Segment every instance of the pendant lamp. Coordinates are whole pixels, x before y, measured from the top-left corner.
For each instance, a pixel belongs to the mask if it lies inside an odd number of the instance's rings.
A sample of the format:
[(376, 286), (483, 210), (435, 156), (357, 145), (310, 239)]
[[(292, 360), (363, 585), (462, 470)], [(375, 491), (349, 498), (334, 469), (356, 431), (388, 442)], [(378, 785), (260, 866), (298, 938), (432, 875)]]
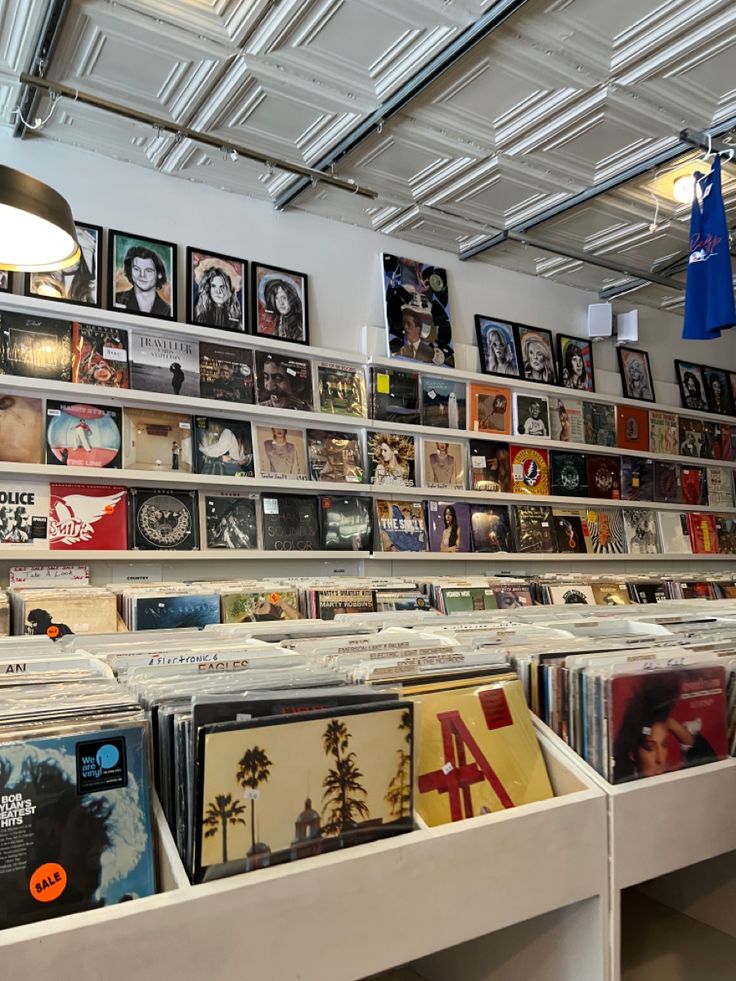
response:
[(73, 217), (69, 204), (57, 191), (31, 176), (0, 164), (0, 269), (15, 271), (41, 271), (65, 269), (79, 261), (80, 251)]

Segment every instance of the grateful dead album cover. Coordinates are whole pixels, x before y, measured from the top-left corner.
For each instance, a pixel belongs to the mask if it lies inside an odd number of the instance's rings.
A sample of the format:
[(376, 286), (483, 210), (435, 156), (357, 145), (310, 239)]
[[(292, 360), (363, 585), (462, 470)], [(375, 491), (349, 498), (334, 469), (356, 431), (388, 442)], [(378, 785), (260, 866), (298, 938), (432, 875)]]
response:
[(50, 486), (50, 501), (48, 535), (49, 545), (52, 550), (126, 550), (128, 546), (128, 500), (126, 487), (106, 485), (65, 484), (52, 482)]
[(0, 324), (4, 350), (5, 374), (66, 382), (72, 381), (72, 322), (43, 317), (1, 311)]
[(91, 325), (75, 321), (72, 326), (72, 382), (122, 389), (129, 389), (128, 344), (128, 332), (124, 329)]
[(385, 305), (384, 309), (388, 340), (388, 353), (390, 357), (404, 358), (440, 366), (454, 367), (454, 354), (448, 294), (447, 274), (445, 269), (417, 261), (384, 253), (382, 257), (382, 275)]
[(511, 446), (510, 453), (512, 484), (512, 492), (520, 494), (550, 495), (549, 462), (549, 451), (545, 449)]
[(249, 404), (253, 404), (255, 400), (255, 387), (254, 356), (251, 350), (240, 347), (234, 347), (203, 341), (199, 342), (199, 396), (205, 398)]
[(185, 491), (132, 488), (129, 493), (130, 536), (130, 549), (155, 550), (195, 550), (199, 548), (198, 507), (198, 495), (196, 491)]
[(122, 443), (122, 412), (121, 408), (77, 403), (68, 403), (46, 400), (46, 462), (53, 465), (107, 468), (120, 468)]

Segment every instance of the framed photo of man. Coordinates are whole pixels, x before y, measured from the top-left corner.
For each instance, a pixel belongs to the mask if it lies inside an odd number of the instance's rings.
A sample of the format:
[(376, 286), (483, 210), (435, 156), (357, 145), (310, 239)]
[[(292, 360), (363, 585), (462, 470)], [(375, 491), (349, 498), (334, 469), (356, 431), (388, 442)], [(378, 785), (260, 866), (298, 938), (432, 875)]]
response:
[(556, 338), (558, 357), (558, 376), (562, 385), (566, 388), (591, 392), (595, 392), (592, 345), (589, 340), (580, 337), (558, 334)]
[(309, 344), (308, 305), (308, 278), (307, 274), (279, 268), (261, 263), (251, 262), (251, 301), (253, 309), (251, 331), (254, 335), (303, 344)]
[(161, 319), (175, 320), (177, 313), (176, 305), (177, 289), (177, 247), (174, 243), (153, 239), (111, 229), (108, 234), (109, 308)]
[(701, 365), (678, 359), (674, 359), (676, 378), (680, 393), (682, 406), (686, 408), (708, 411), (705, 384)]
[(623, 393), (625, 397), (641, 401), (654, 402), (655, 398), (648, 353), (644, 351), (627, 347), (618, 347), (617, 350)]
[(80, 260), (72, 266), (65, 269), (40, 272), (27, 272), (24, 276), (24, 295), (100, 308), (102, 283), (100, 274), (103, 230), (101, 227), (80, 222), (74, 222), (80, 247)]
[(247, 328), (247, 302), (246, 298), (247, 280), (247, 264), (245, 260), (191, 247), (187, 248), (187, 282), (186, 309), (187, 323), (231, 331), (245, 332)]
[(710, 412), (722, 415), (733, 415), (733, 407), (729, 379), (727, 371), (709, 366), (703, 365), (702, 371), (705, 388), (705, 394)]
[(450, 314), (447, 273), (445, 269), (419, 261), (384, 253), (382, 257), (382, 280), (384, 295), (384, 313), (387, 332), (389, 357), (407, 359), (455, 368), (454, 351)]
[(518, 378), (520, 374), (519, 359), (515, 344), (513, 327), (512, 323), (476, 314), (474, 318), (482, 372), (491, 375), (500, 375)]

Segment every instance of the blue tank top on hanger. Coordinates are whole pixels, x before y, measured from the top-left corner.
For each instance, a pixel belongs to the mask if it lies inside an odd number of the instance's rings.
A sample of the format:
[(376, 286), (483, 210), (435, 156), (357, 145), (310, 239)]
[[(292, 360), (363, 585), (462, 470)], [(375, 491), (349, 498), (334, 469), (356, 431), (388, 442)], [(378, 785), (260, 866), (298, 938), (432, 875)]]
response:
[(721, 330), (736, 325), (736, 316), (728, 229), (721, 191), (721, 157), (716, 153), (710, 174), (697, 180), (691, 215), (683, 339), (712, 339), (720, 336)]

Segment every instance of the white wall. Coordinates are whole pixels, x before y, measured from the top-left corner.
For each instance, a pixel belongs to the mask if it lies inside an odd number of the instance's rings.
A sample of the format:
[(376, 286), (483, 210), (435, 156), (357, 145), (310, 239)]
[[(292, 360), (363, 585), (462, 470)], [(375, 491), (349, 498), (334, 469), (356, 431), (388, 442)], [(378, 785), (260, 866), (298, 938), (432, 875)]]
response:
[[(271, 205), (59, 144), (42, 137), (23, 141), (0, 137), (0, 160), (50, 183), (68, 198), (77, 219), (180, 243), (180, 266), (183, 270), (186, 244), (267, 262), (309, 273), (311, 343), (341, 350), (364, 351), (364, 325), (383, 327), (379, 253), (390, 250), (447, 267), (455, 344), (475, 347), (474, 313), (493, 315), (573, 334), (584, 334), (588, 304), (597, 300), (596, 295), (474, 261), (462, 263), (453, 255), (296, 210), (276, 213)], [(645, 308), (640, 309), (640, 345), (650, 352), (658, 402), (677, 403), (673, 364), (674, 356), (736, 369), (736, 333), (713, 342), (681, 342), (679, 318)], [(597, 344), (594, 353), (598, 391), (620, 394), (615, 347), (609, 341)], [(382, 335), (369, 330), (369, 352), (378, 342), (385, 349)], [(180, 290), (180, 310), (183, 316), (184, 283)]]

